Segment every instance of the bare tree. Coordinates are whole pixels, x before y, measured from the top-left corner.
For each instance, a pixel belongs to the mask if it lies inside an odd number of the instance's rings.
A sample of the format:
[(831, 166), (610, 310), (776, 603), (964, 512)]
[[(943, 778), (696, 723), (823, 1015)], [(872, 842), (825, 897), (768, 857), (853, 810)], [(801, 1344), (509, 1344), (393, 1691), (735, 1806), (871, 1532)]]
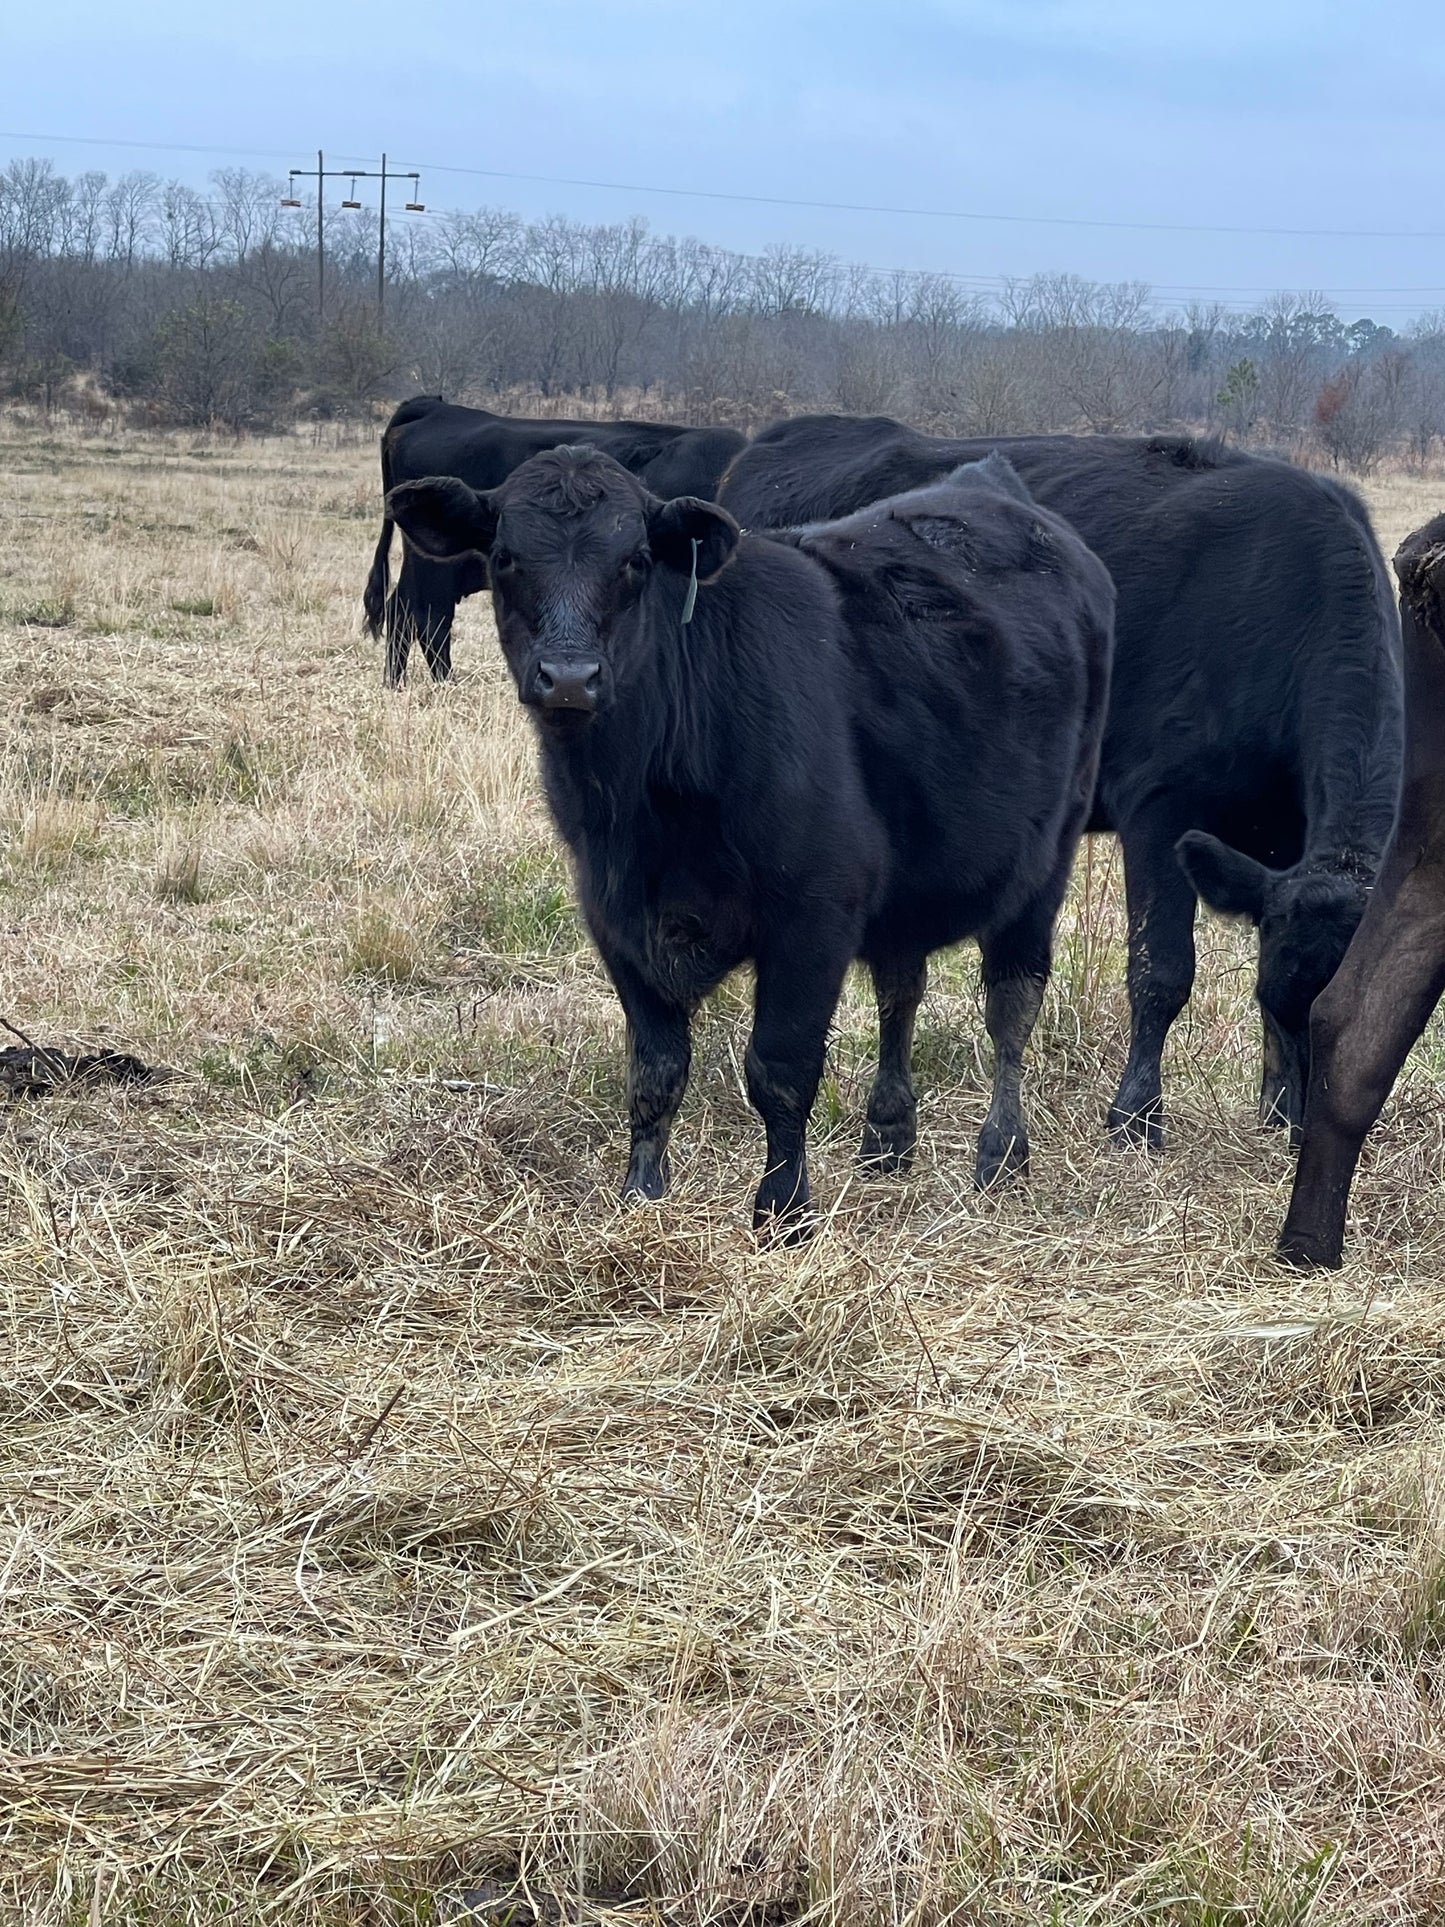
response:
[(107, 252), (111, 261), (118, 263), (129, 273), (146, 252), (155, 228), (160, 182), (152, 173), (136, 170), (121, 177), (106, 193), (104, 207)]
[(580, 285), (584, 235), (579, 225), (557, 215), (526, 228), (519, 266), (535, 328), (533, 377), (544, 397), (556, 393), (573, 373), (579, 316), (574, 298)]
[(63, 213), (70, 200), (69, 183), (56, 174), (50, 161), (14, 160), (0, 174), (0, 301), (19, 304), (33, 266), (54, 252), (60, 238)]
[(1322, 386), (1314, 403), (1314, 421), (1321, 444), (1336, 467), (1347, 467), (1359, 473), (1369, 473), (1398, 435), (1404, 417), (1409, 364), (1406, 356), (1392, 350), (1370, 361), (1358, 357), (1342, 366)]
[(232, 263), (242, 267), (256, 250), (282, 245), (286, 224), (281, 204), (283, 183), (275, 177), (240, 168), (222, 168), (211, 175), (213, 187), (220, 204), (217, 224), (221, 249)]
[(164, 184), (160, 195), (159, 220), (167, 264), (174, 269), (204, 269), (220, 251), (221, 230), (213, 208), (195, 190), (176, 182)]
[(1338, 352), (1344, 338), (1339, 319), (1319, 293), (1274, 295), (1255, 316), (1250, 316), (1247, 331), (1253, 360), (1259, 374), (1261, 414), (1276, 432), (1287, 435), (1305, 425), (1330, 357)]
[(1344, 320), (1317, 294), (1278, 295), (1249, 314), (1203, 304), (1161, 313), (1146, 286), (1055, 273), (1007, 282), (999, 298), (971, 292), (965, 274), (880, 272), (807, 248), (777, 244), (754, 258), (685, 237), (654, 235), (641, 219), (590, 225), (558, 217), (527, 223), (504, 208), (393, 222), (388, 232), (385, 333), (377, 325), (378, 211), (326, 208), (327, 324), (318, 325), (312, 211), (284, 209), (280, 182), (238, 167), (218, 170), (207, 193), (144, 173), (64, 179), (47, 162), (17, 161), (0, 176), (0, 391), (53, 404), (101, 385), (189, 421), (220, 418), (238, 426), (273, 418), (281, 406), (355, 412), (418, 387), (508, 408), (596, 408), (747, 425), (806, 408), (893, 412), (932, 432), (986, 434), (1217, 426), (1241, 442), (1281, 438), (1357, 469), (1398, 450), (1424, 465), (1445, 433), (1445, 316), (1423, 317), (1404, 339), (1369, 317)]

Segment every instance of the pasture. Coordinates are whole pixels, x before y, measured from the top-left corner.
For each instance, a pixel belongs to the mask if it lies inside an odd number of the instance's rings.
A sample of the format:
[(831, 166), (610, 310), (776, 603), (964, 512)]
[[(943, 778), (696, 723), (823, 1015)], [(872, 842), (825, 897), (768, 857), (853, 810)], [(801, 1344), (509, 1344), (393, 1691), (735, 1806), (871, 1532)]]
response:
[[(1445, 1206), (1445, 1063), (1430, 1032), (1364, 1157), (1343, 1272), (1297, 1278), (1272, 1261), (1291, 1162), (1253, 1123), (1259, 1040), (1244, 936), (1203, 922), (1199, 987), (1165, 1057), (1171, 1148), (1158, 1162), (1106, 1149), (1101, 1119), (1125, 1052), (1121, 889), (1106, 839), (1082, 858), (1026, 1083), (1035, 1170), (1027, 1188), (980, 1200), (970, 1174), (988, 1089), (973, 952), (935, 968), (919, 1031), (919, 1166), (910, 1181), (863, 1182), (852, 1164), (874, 1048), (870, 999), (849, 987), (812, 1133), (821, 1234), (803, 1251), (757, 1250), (745, 1221), (762, 1138), (742, 1091), (746, 986), (729, 987), (702, 1021), (665, 1205), (622, 1213), (612, 1200), (626, 1161), (621, 1014), (580, 932), (534, 780), (531, 742), (477, 599), (458, 614), (455, 686), (385, 694), (358, 602), (379, 519), (375, 442), (75, 436), (3, 425), (5, 551), (0, 556), (0, 1013), (41, 1041), (105, 1042), (176, 1070), (156, 1088), (82, 1091), (0, 1112), (0, 1914), (19, 1922), (272, 1923), (674, 1921), (1329, 1927), (1436, 1922), (1445, 1912)], [(1386, 552), (1445, 502), (1445, 480), (1384, 476), (1367, 491)]]

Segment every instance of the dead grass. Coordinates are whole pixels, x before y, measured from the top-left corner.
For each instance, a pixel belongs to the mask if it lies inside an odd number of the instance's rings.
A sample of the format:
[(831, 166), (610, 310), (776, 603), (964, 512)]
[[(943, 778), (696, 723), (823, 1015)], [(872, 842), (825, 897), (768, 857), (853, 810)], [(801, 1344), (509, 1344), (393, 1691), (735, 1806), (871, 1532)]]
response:
[[(1153, 1165), (1104, 1151), (1099, 1120), (1122, 1054), (1118, 867), (1102, 845), (1081, 874), (1032, 1071), (1033, 1187), (979, 1201), (967, 1175), (986, 1096), (972, 960), (938, 968), (920, 1033), (924, 1150), (912, 1182), (865, 1186), (850, 1163), (872, 1051), (867, 1003), (849, 989), (818, 1114), (816, 1187), (832, 1218), (802, 1254), (757, 1252), (743, 1222), (760, 1144), (739, 1086), (744, 997), (730, 989), (705, 1017), (667, 1205), (621, 1213), (621, 1022), (577, 925), (482, 608), (463, 609), (455, 688), (386, 696), (356, 616), (373, 531), (354, 511), (374, 484), (370, 449), (10, 431), (0, 647), (7, 672), (0, 798), (0, 1006), (35, 1036), (111, 1042), (183, 1073), (156, 1092), (80, 1091), (3, 1113), (0, 1153), (0, 1913), (19, 1922), (398, 1922), (551, 1920), (1343, 1927), (1445, 1918), (1440, 1698), (1445, 1647), (1445, 1136), (1438, 1045), (1421, 1051), (1365, 1163), (1345, 1272), (1299, 1279), (1271, 1263), (1289, 1160), (1252, 1127), (1248, 953), (1230, 930), (1203, 929), (1201, 987), (1168, 1062), (1173, 1148)], [(1443, 484), (1385, 477), (1374, 496), (1389, 547), (1438, 502)]]

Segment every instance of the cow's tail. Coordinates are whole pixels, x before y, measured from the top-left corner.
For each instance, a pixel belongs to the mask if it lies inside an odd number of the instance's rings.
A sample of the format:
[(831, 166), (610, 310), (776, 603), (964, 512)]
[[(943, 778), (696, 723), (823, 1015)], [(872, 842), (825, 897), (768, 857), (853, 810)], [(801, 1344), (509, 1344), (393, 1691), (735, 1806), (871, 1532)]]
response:
[(380, 536), (363, 594), (363, 602), (366, 632), (375, 640), (381, 635), (389, 586), (389, 557), (395, 526), (391, 516), (384, 516)]
[(393, 474), (390, 445), (393, 423), (389, 424), (381, 439), (380, 458), (383, 504), (383, 521), (379, 539), (363, 594), (363, 603), (366, 630), (373, 639), (379, 638), (383, 630), (389, 584), (389, 558), (395, 527), (394, 519), (387, 513), (385, 505), (392, 486)]

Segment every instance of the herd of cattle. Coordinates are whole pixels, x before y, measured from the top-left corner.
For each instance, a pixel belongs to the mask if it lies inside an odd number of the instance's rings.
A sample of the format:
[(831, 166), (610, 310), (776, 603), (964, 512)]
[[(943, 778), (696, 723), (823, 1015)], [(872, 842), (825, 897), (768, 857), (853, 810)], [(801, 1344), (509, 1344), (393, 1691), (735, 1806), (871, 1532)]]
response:
[[(448, 676), (456, 602), (490, 586), (502, 651), (536, 728), (547, 798), (574, 861), (582, 910), (628, 1020), (631, 1156), (623, 1193), (657, 1199), (666, 1186), (668, 1137), (688, 1078), (690, 1021), (701, 999), (743, 961), (756, 967), (756, 1006), (745, 1077), (768, 1140), (754, 1222), (791, 1238), (809, 1228), (805, 1133), (846, 968), (866, 960), (877, 992), (881, 1048), (861, 1141), (866, 1166), (906, 1170), (916, 1143), (911, 1045), (930, 952), (974, 935), (981, 949), (995, 1085), (976, 1153), (981, 1186), (1028, 1167), (1019, 1071), (1049, 970), (1053, 930), (1081, 834), (1112, 830), (1122, 846), (1128, 904), (1130, 1053), (1108, 1122), (1118, 1140), (1162, 1145), (1161, 1050), (1193, 987), (1196, 901), (1257, 926), (1264, 1044), (1260, 1115), (1300, 1141), (1300, 1164), (1280, 1252), (1296, 1264), (1339, 1264), (1350, 1183), (1363, 1140), (1445, 985), (1445, 515), (1406, 541), (1395, 558), (1399, 609), (1363, 506), (1346, 488), (1290, 465), (1183, 436), (942, 440), (884, 418), (801, 416), (746, 439), (727, 429), (515, 420), (421, 396), (398, 409), (382, 438), (385, 520), (364, 599), (371, 633), (386, 633), (386, 682), (400, 683), (414, 642), (436, 678)], [(388, 576), (395, 529), (405, 538), (395, 587)]]

